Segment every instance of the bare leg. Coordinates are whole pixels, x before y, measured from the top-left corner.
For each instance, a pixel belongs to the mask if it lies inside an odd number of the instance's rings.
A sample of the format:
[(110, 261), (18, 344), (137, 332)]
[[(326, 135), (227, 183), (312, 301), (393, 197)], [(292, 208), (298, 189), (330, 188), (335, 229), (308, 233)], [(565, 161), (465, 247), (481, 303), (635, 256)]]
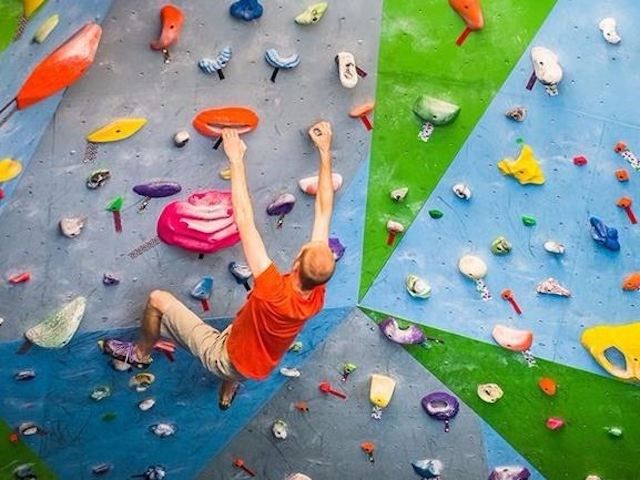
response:
[(160, 337), (161, 318), (166, 310), (174, 299), (173, 295), (167, 292), (159, 290), (155, 290), (150, 293), (145, 309), (144, 315), (141, 324), (140, 337), (136, 345), (137, 353), (140, 358), (147, 358), (151, 353), (155, 344)]

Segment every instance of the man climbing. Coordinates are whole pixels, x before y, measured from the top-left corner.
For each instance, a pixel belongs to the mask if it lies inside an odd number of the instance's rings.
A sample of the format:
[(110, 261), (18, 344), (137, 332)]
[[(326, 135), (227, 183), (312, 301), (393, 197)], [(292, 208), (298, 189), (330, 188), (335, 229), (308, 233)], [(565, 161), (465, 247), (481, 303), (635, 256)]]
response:
[(334, 194), (332, 185), (331, 148), (332, 131), (329, 122), (319, 122), (308, 131), (319, 152), (320, 162), (318, 189), (315, 202), (315, 216), (310, 241), (302, 246), (295, 259), (290, 273), (281, 274), (270, 258), (255, 224), (252, 206), (245, 175), (244, 158), (247, 147), (234, 129), (225, 129), (223, 133), (224, 149), (230, 163), (233, 211), (247, 263), (255, 279), (255, 285), (231, 325), (221, 332), (208, 325), (171, 294), (160, 289), (150, 292), (141, 326), (140, 338), (136, 343), (110, 339), (103, 341), (103, 351), (113, 357), (114, 361), (145, 368), (151, 363), (151, 352), (160, 336), (171, 338), (201, 360), (205, 368), (222, 379), (218, 406), (225, 411), (231, 404), (240, 382), (245, 379), (262, 380), (268, 376), (286, 352), (308, 319), (320, 311), (324, 303), (325, 285), (333, 274), (335, 263), (328, 241)]

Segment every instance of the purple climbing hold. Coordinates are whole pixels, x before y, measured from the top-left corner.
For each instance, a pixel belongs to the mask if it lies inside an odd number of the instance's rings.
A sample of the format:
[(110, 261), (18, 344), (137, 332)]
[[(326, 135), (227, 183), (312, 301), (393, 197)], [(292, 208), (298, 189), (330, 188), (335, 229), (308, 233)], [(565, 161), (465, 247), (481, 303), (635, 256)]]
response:
[(618, 239), (618, 233), (617, 229), (608, 226), (601, 220), (595, 217), (590, 217), (591, 231), (591, 235), (595, 242), (601, 244), (606, 248), (613, 251), (617, 251), (621, 248)]
[(173, 195), (181, 191), (181, 185), (175, 182), (161, 181), (155, 181), (142, 184), (140, 184), (133, 187), (133, 191), (141, 196), (153, 198), (159, 198)]
[(30, 380), (36, 377), (36, 373), (34, 369), (24, 369), (26, 370), (22, 370), (15, 374), (15, 379), (19, 381), (23, 381)]
[(434, 392), (422, 398), (421, 403), (423, 408), (428, 415), (440, 421), (444, 421), (445, 425), (444, 431), (449, 432), (449, 420), (453, 419), (458, 414), (459, 408), (459, 402), (455, 397), (445, 392)]
[(109, 273), (105, 273), (104, 272), (102, 281), (105, 286), (112, 286), (117, 285), (120, 283), (120, 279), (115, 276), (115, 275)]
[(378, 325), (381, 331), (389, 340), (399, 344), (422, 344), (426, 340), (423, 332), (416, 326), (412, 325), (405, 329), (400, 328), (396, 319), (392, 317), (388, 317)]
[(338, 237), (329, 237), (329, 246), (333, 254), (334, 258), (336, 262), (340, 260), (343, 256), (345, 252), (346, 248), (340, 241)]
[(291, 212), (295, 204), (296, 200), (295, 195), (288, 193), (283, 193), (276, 198), (272, 203), (267, 206), (266, 213), (271, 216), (275, 216), (279, 217), (277, 223), (277, 227), (279, 228), (283, 225), (284, 216)]
[(518, 466), (498, 466), (493, 469), (490, 474), (488, 480), (528, 480), (531, 475), (530, 471), (526, 467)]

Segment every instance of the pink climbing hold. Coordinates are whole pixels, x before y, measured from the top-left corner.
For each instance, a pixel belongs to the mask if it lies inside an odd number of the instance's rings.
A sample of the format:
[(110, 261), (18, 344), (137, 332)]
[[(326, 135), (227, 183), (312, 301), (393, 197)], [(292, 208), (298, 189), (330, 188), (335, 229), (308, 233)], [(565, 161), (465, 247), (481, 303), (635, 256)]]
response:
[(547, 419), (546, 424), (547, 428), (554, 431), (558, 430), (564, 427), (565, 426), (565, 422), (562, 418), (558, 417), (551, 417)]
[(588, 162), (587, 158), (584, 156), (580, 155), (574, 157), (573, 160), (574, 165), (579, 166), (585, 166)]

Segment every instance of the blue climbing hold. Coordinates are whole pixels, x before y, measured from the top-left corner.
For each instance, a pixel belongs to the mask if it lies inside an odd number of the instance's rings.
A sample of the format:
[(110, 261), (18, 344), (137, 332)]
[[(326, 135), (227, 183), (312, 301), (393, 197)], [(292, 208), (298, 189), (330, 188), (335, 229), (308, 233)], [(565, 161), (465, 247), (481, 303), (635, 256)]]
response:
[(261, 4), (256, 0), (239, 0), (230, 5), (230, 14), (235, 18), (246, 21), (250, 21), (258, 18), (262, 16), (263, 12), (263, 8)]
[(200, 300), (206, 300), (210, 298), (212, 294), (213, 284), (213, 277), (209, 276), (205, 276), (194, 286), (190, 293), (193, 298)]
[(618, 233), (617, 229), (608, 226), (601, 220), (595, 217), (590, 217), (591, 231), (591, 235), (595, 242), (601, 244), (606, 248), (613, 251), (617, 251), (621, 248), (618, 239)]

